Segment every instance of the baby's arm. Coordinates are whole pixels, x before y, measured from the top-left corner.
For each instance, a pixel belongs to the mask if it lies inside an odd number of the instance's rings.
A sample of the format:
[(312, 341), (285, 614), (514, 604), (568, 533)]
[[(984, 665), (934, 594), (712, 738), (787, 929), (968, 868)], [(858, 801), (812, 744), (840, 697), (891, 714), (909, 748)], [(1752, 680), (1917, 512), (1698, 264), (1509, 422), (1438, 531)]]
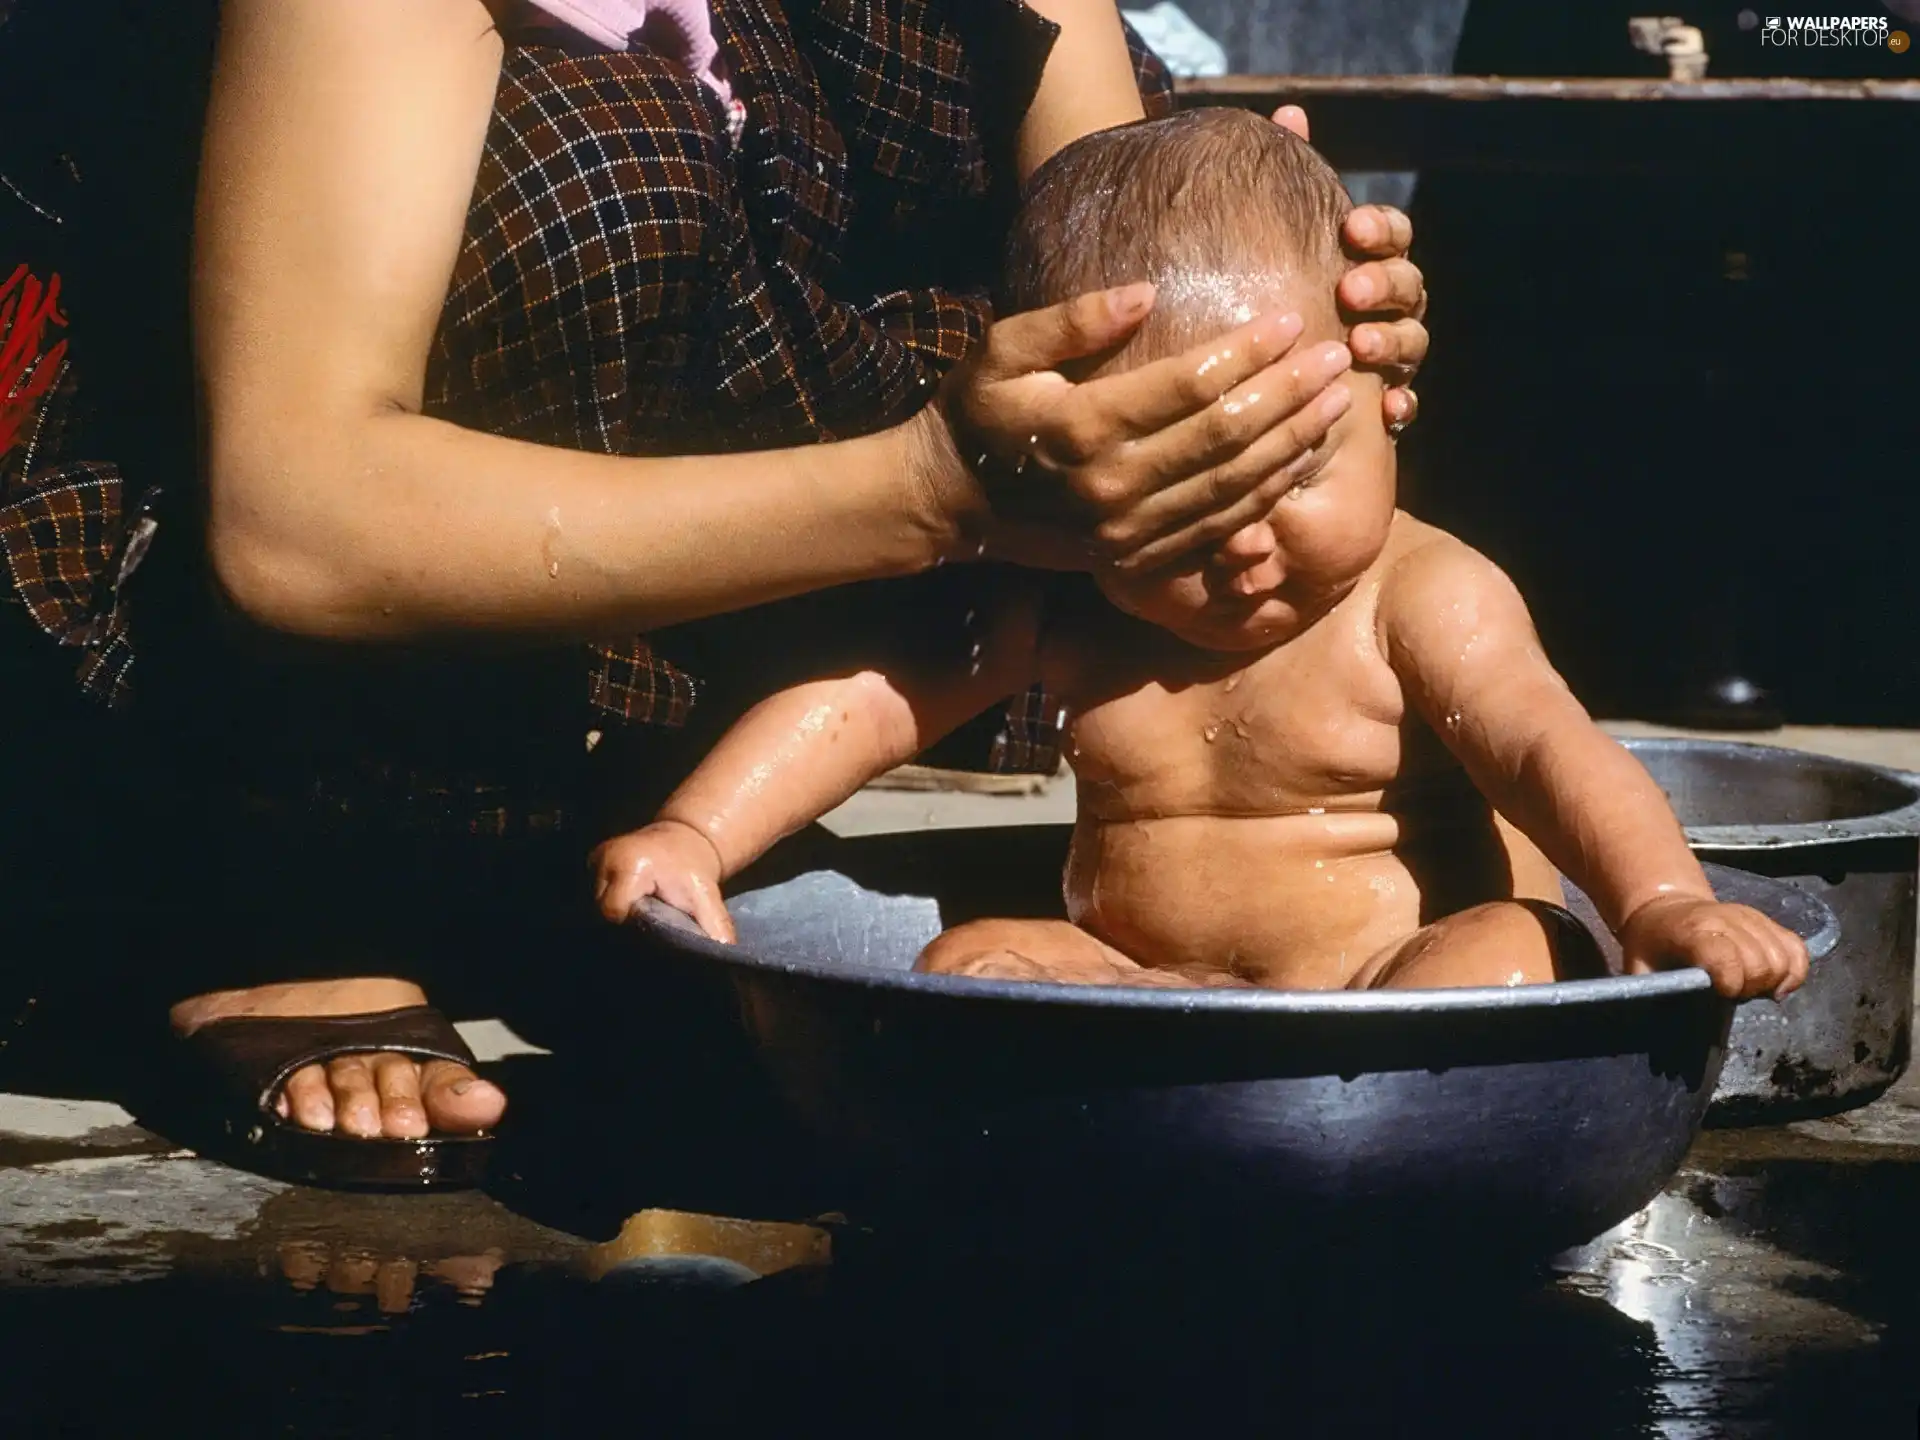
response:
[(1400, 559), (1382, 587), (1379, 615), (1380, 640), (1410, 702), (1458, 758), (1483, 795), (1587, 893), (1619, 937), (1630, 968), (1642, 970), (1677, 961), (1706, 968), (1724, 995), (1787, 994), (1806, 975), (1806, 954), (1799, 939), (1751, 909), (1719, 904), (1661, 790), (1631, 756), (1597, 727), (1546, 659), (1521, 595), (1497, 567), (1458, 541), (1440, 539)]
[(618, 922), (652, 894), (691, 914), (714, 939), (734, 938), (718, 887), (777, 843), (840, 804), (873, 778), (907, 761), (999, 699), (1027, 688), (1035, 674), (1038, 602), (1024, 582), (1011, 582), (978, 612), (979, 660), (936, 667), (905, 664), (802, 683), (776, 693), (747, 712), (665, 804), (651, 825), (609, 841), (594, 852), (598, 901), (606, 918)]

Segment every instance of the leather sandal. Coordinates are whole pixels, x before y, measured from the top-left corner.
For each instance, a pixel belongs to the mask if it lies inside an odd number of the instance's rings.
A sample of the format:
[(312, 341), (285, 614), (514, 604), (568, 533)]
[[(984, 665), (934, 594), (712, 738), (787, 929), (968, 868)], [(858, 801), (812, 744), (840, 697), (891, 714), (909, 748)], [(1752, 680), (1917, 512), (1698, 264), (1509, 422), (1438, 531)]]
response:
[[(474, 1188), (482, 1179), (495, 1139), (490, 1133), (428, 1136), (420, 1139), (362, 1138), (306, 1129), (276, 1114), (275, 1101), (287, 1079), (300, 1068), (353, 1054), (394, 1053), (473, 1066), (475, 1057), (452, 1025), (436, 1008), (423, 1005), (372, 1013), (314, 1017), (239, 1016), (213, 1020), (177, 1041), (199, 1072), (199, 1122), (190, 1128), (208, 1131), (209, 1151), (220, 1159), (274, 1178), (330, 1188), (412, 1190)], [(204, 1105), (210, 1096), (217, 1108), (210, 1115)]]

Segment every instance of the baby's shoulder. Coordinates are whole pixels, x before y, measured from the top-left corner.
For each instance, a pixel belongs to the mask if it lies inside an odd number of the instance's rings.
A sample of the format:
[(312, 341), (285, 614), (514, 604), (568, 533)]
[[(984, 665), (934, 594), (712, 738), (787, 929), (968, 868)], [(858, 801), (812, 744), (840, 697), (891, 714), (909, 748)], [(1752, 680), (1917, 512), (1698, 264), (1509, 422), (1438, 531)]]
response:
[(1527, 618), (1525, 605), (1511, 579), (1491, 560), (1455, 535), (1402, 513), (1395, 516), (1394, 529), (1382, 558), (1376, 616), (1383, 644), (1390, 648), (1394, 639), (1460, 631), (1474, 634), (1509, 617)]

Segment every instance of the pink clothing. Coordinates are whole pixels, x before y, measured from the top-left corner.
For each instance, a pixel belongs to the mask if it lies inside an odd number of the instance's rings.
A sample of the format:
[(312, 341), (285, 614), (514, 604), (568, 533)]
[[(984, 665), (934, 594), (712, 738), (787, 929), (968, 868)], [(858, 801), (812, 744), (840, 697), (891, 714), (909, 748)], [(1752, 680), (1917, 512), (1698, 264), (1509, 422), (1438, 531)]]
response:
[(636, 34), (652, 51), (683, 65), (713, 88), (724, 102), (732, 103), (731, 86), (714, 71), (719, 47), (713, 36), (707, 0), (531, 0), (532, 4), (555, 19), (609, 49), (625, 51)]

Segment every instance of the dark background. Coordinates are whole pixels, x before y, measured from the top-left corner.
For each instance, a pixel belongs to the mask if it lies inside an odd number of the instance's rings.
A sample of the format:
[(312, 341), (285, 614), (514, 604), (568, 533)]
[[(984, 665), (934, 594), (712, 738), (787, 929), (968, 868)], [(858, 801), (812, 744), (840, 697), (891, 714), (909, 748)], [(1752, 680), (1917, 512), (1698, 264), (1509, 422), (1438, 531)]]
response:
[[(1920, 725), (1920, 674), (1906, 635), (1920, 592), (1911, 553), (1920, 507), (1920, 339), (1914, 334), (1920, 167), (1873, 171), (1839, 148), (1756, 181), (1726, 182), (1710, 171), (1669, 179), (1427, 172), (1411, 190), (1416, 251), (1432, 296), (1432, 359), (1419, 380), (1424, 416), (1403, 444), (1412, 508), (1478, 544), (1512, 572), (1532, 602), (1551, 653), (1598, 713), (1668, 719), (1691, 682), (1736, 669), (1776, 691), (1788, 721), (1811, 724)], [(1224, 44), (1236, 72), (1358, 75), (1420, 71), (1519, 76), (1659, 76), (1665, 63), (1631, 49), (1626, 20), (1637, 13), (1674, 13), (1703, 31), (1711, 77), (1920, 78), (1920, 50), (1764, 48), (1735, 3), (1651, 7), (1580, 0), (1185, 0), (1184, 10)], [(1890, 15), (1875, 5), (1752, 8), (1755, 12)], [(1350, 176), (1357, 195), (1394, 199), (1410, 187)], [(1725, 146), (1754, 143), (1728, 122)]]
[[(1906, 625), (1920, 595), (1914, 552), (1920, 337), (1915, 335), (1916, 170), (1871, 171), (1839, 150), (1754, 183), (1428, 172), (1419, 181), (1354, 175), (1356, 191), (1410, 199), (1433, 302), (1433, 358), (1420, 380), (1425, 413), (1404, 444), (1410, 505), (1491, 552), (1529, 593), (1552, 653), (1597, 712), (1657, 717), (1688, 677), (1736, 666), (1775, 688), (1794, 722), (1920, 726), (1920, 679)], [(121, 461), (134, 489), (157, 481), (178, 487), (191, 470), (192, 413), (183, 277), (213, 0), (0, 0), (0, 260), (63, 273), (75, 358), (92, 401), (83, 454)], [(1236, 71), (1309, 74), (1444, 71), (1517, 75), (1659, 75), (1663, 64), (1630, 49), (1627, 4), (1511, 0), (1186, 0), (1187, 13), (1225, 44)], [(113, 799), (131, 739), (74, 694), (71, 663), (0, 599), (0, 883), (18, 895), (93, 883), (85, 852)], [(1711, 73), (1920, 76), (1920, 52), (1763, 49), (1731, 3), (1680, 7), (1705, 32)]]

